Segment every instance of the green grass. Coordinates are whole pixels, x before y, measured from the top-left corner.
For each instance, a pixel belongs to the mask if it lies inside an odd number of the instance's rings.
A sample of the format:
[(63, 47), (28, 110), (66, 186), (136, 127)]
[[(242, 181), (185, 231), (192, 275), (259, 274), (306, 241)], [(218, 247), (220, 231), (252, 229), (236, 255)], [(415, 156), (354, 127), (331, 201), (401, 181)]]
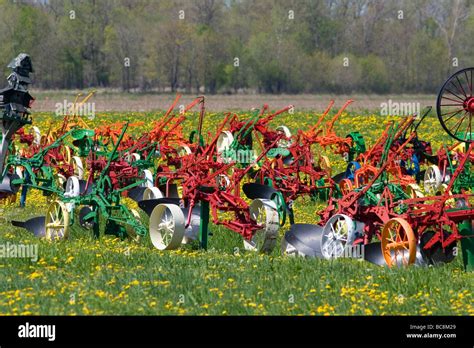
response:
[[(96, 240), (86, 231), (74, 227), (68, 240), (57, 243), (50, 243), (36, 238), (24, 230), (12, 227), (7, 221), (14, 219), (20, 220), (43, 214), (47, 207), (33, 197), (24, 210), (13, 206), (0, 207), (0, 244), (13, 243), (38, 244), (39, 259), (36, 263), (28, 259), (6, 258), (0, 259), (0, 314), (15, 315), (23, 314), (80, 315), (88, 314), (173, 315), (177, 314), (216, 315), (399, 315), (474, 315), (473, 299), (474, 275), (463, 271), (460, 255), (451, 264), (435, 267), (413, 267), (398, 269), (390, 269), (355, 260), (341, 259), (331, 261), (280, 256), (277, 249), (270, 255), (261, 255), (244, 251), (241, 237), (237, 234), (220, 227), (211, 226), (212, 233), (207, 251), (199, 250), (193, 245), (175, 251), (161, 252), (153, 248), (147, 239), (139, 244), (106, 236)], [(382, 119), (365, 123), (350, 115), (342, 118), (337, 124), (337, 131), (342, 133), (357, 128), (372, 141), (383, 127)], [(316, 210), (322, 206), (303, 200), (296, 203), (297, 222), (317, 221)], [(433, 132), (436, 120), (432, 117), (431, 122), (421, 127), (420, 134), (439, 145), (448, 140), (438, 128)], [(290, 125), (292, 129), (301, 124), (303, 129), (316, 118), (310, 115), (300, 115), (296, 122), (294, 116), (278, 120)], [(280, 230), (280, 237), (288, 230), (286, 226)]]
[[(190, 247), (177, 251), (159, 252), (145, 242), (141, 246), (107, 236), (96, 241), (86, 233), (75, 230), (68, 241), (53, 244), (36, 239), (27, 233), (3, 225), (0, 243), (38, 243), (40, 260), (36, 263), (26, 259), (4, 259), (0, 265), (0, 313), (5, 314), (131, 314), (235, 314), (239, 315), (266, 314), (272, 315), (315, 314), (383, 314), (387, 315), (410, 314), (431, 314), (435, 315), (472, 314), (472, 297), (473, 275), (462, 271), (459, 258), (450, 264), (439, 267), (396, 269), (391, 270), (356, 260), (323, 260), (260, 255), (243, 251), (236, 254), (234, 248), (242, 243), (235, 233), (215, 228), (208, 251), (194, 250)], [(30, 209), (20, 213), (25, 217), (35, 213)]]

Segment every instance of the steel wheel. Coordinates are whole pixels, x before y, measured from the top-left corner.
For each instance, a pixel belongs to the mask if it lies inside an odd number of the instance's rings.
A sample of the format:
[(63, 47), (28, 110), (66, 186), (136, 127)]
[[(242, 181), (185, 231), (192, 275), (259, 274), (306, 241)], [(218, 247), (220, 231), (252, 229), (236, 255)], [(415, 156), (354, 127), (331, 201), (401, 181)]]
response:
[(149, 231), (152, 244), (159, 250), (170, 250), (178, 248), (181, 244), (185, 233), (185, 220), (183, 212), (177, 205), (171, 204), (159, 204), (154, 209), (150, 217)]
[(192, 152), (190, 148), (186, 145), (182, 145), (177, 148), (177, 153), (179, 157), (187, 156), (188, 155), (192, 154)]
[(67, 179), (63, 174), (57, 173), (55, 176), (55, 181), (57, 186), (61, 191), (64, 190)]
[(66, 146), (62, 146), (59, 151), (60, 155), (63, 157), (63, 161), (67, 163), (71, 163), (72, 157), (72, 152), (70, 148)]
[(276, 128), (276, 131), (284, 135), (284, 138), (282, 138), (277, 142), (277, 146), (280, 147), (284, 148), (288, 148), (291, 144), (292, 143), (291, 138), (292, 135), (291, 132), (288, 127), (284, 125), (281, 125)]
[(152, 188), (154, 185), (153, 175), (151, 171), (147, 169), (146, 169), (144, 170), (143, 171), (142, 178), (146, 180), (141, 186), (144, 187)]
[(323, 257), (327, 259), (336, 258), (343, 256), (346, 249), (352, 245), (356, 238), (356, 230), (358, 226), (353, 219), (346, 215), (342, 214), (336, 214), (328, 220), (323, 229), (321, 243), (321, 250)]
[(72, 163), (74, 170), (74, 175), (78, 177), (78, 179), (83, 179), (84, 171), (83, 163), (82, 162), (81, 158), (77, 156), (73, 156), (72, 159)]
[(472, 142), (474, 138), (472, 120), (474, 112), (473, 80), (474, 68), (466, 68), (454, 73), (444, 84), (440, 90), (437, 100), (437, 112), (438, 118), (442, 126), (450, 136), (460, 141)]
[(351, 180), (347, 179), (342, 179), (339, 184), (339, 187), (343, 195), (346, 195), (353, 190), (353, 185)]
[(217, 152), (219, 154), (223, 153), (224, 151), (229, 149), (230, 145), (233, 143), (234, 139), (233, 134), (229, 131), (224, 131), (219, 135), (216, 146)]
[(384, 226), (383, 226), (381, 243), (382, 253), (386, 263), (390, 267), (401, 265), (410, 265), (414, 263), (416, 259), (417, 239), (411, 227), (407, 221), (401, 218), (393, 218), (386, 222)]
[(256, 231), (254, 235), (250, 241), (244, 240), (244, 246), (246, 250), (258, 251), (264, 253), (269, 253), (275, 248), (280, 222), (276, 205), (274, 201), (267, 199), (254, 199), (251, 203), (249, 208), (251, 220), (263, 227)]
[(424, 197), (420, 187), (416, 184), (409, 184), (405, 189), (405, 193), (411, 198), (420, 198)]
[(67, 208), (64, 203), (59, 201), (55, 201), (49, 206), (45, 221), (45, 236), (47, 240), (52, 241), (64, 239), (68, 237), (70, 216)]
[(149, 188), (147, 187), (144, 192), (143, 195), (143, 200), (147, 200), (163, 198), (164, 197), (161, 191), (157, 187), (153, 187)]
[(137, 153), (127, 153), (125, 156), (126, 161), (131, 164), (132, 163), (141, 159), (141, 156)]
[(442, 182), (442, 178), (440, 170), (438, 166), (436, 165), (432, 165), (426, 169), (424, 176), (424, 190), (431, 195), (434, 195), (438, 190)]
[(80, 195), (80, 183), (79, 178), (75, 176), (72, 176), (67, 179), (66, 184), (65, 190), (64, 197), (70, 198), (77, 197)]

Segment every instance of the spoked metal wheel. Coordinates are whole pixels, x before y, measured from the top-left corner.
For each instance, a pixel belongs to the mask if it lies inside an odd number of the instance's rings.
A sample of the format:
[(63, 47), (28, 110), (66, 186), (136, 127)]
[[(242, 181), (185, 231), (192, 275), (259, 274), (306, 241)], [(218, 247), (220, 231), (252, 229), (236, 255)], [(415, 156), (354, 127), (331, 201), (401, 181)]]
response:
[(361, 229), (362, 226), (358, 224), (348, 216), (343, 214), (336, 214), (328, 220), (323, 229), (321, 241), (321, 250), (323, 257), (327, 259), (336, 258), (343, 256), (346, 249), (351, 247), (356, 238), (357, 229)]
[(145, 187), (151, 188), (154, 186), (153, 181), (154, 183), (153, 176), (153, 175), (151, 171), (147, 169), (145, 169), (144, 171), (143, 169), (142, 178), (145, 179), (145, 182), (140, 186)]
[(229, 131), (223, 131), (219, 136), (216, 145), (217, 153), (220, 154), (229, 149), (230, 145), (233, 143), (234, 139), (233, 134)]
[(74, 176), (71, 176), (67, 179), (66, 184), (64, 196), (70, 198), (74, 197), (78, 197), (80, 194), (80, 182), (78, 177)]
[(474, 138), (472, 120), (474, 112), (473, 80), (474, 74), (474, 68), (466, 68), (454, 73), (443, 85), (438, 95), (437, 104), (437, 110), (438, 118), (442, 126), (450, 136), (460, 141), (472, 142)]
[(59, 201), (55, 201), (49, 206), (45, 221), (45, 238), (50, 241), (62, 240), (68, 237), (70, 217), (69, 212), (67, 207), (64, 203)]
[(250, 241), (244, 240), (244, 247), (246, 250), (257, 251), (265, 253), (269, 253), (274, 249), (280, 225), (280, 221), (276, 203), (269, 199), (254, 199), (251, 203), (249, 209), (251, 219), (263, 228), (256, 231), (254, 235)]
[(346, 195), (353, 190), (353, 185), (351, 180), (347, 179), (342, 179), (339, 184), (339, 187), (343, 195)]
[(141, 156), (137, 153), (127, 153), (125, 156), (126, 161), (131, 164), (132, 163), (136, 161), (140, 160)]
[(426, 169), (424, 177), (424, 188), (425, 192), (431, 195), (435, 195), (439, 188), (442, 183), (442, 177), (441, 172), (438, 166), (436, 165), (432, 165)]
[(67, 181), (67, 179), (63, 174), (59, 173), (58, 172), (55, 176), (56, 183), (57, 185), (61, 190), (64, 189), (65, 186), (64, 186)]
[(416, 184), (409, 184), (405, 189), (405, 193), (411, 198), (420, 198), (424, 197), (424, 195), (421, 190), (419, 186)]
[(79, 179), (83, 179), (84, 173), (84, 168), (83, 163), (80, 157), (76, 156), (73, 156), (71, 160), (74, 170), (74, 175), (78, 177)]
[(386, 222), (382, 231), (382, 236), (381, 245), (383, 256), (387, 265), (390, 267), (397, 266), (404, 266), (413, 264), (416, 260), (417, 244), (417, 239), (411, 227), (407, 221), (401, 218), (393, 218)]
[(183, 157), (192, 154), (192, 152), (190, 148), (186, 145), (182, 145), (177, 148), (177, 153), (179, 157)]
[(143, 193), (143, 200), (147, 200), (163, 198), (164, 196), (160, 189), (156, 187), (150, 187), (152, 188), (147, 187)]
[(291, 132), (288, 127), (284, 125), (281, 125), (276, 128), (277, 133), (278, 132), (285, 136), (277, 142), (277, 145), (278, 147), (287, 148), (292, 144), (291, 138), (292, 136)]
[(170, 250), (178, 248), (181, 244), (185, 233), (185, 220), (184, 215), (179, 206), (172, 204), (159, 204), (154, 209), (150, 217), (149, 231), (152, 243), (158, 250)]

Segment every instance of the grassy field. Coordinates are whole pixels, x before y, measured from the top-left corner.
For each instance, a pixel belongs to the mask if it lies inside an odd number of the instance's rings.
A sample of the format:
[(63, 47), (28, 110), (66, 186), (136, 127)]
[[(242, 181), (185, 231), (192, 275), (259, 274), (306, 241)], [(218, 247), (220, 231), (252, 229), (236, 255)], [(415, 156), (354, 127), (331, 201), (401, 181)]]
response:
[[(12, 219), (25, 219), (45, 213), (47, 201), (38, 193), (33, 193), (24, 209), (18, 208), (15, 204), (0, 206), (0, 243), (38, 244), (39, 258), (36, 262), (28, 259), (6, 258), (0, 259), (0, 314), (12, 315), (50, 314), (55, 315), (113, 314), (150, 315), (385, 315), (474, 315), (473, 297), (474, 273), (464, 273), (459, 255), (452, 263), (437, 267), (413, 267), (402, 269), (387, 269), (362, 261), (343, 259), (329, 261), (314, 259), (282, 257), (277, 249), (269, 256), (243, 251), (241, 236), (213, 225), (209, 251), (202, 251), (191, 245), (176, 251), (162, 252), (155, 250), (147, 239), (139, 244), (106, 236), (96, 240), (88, 233), (74, 226), (70, 239), (56, 244), (37, 239), (24, 230), (12, 227), (7, 222)], [(370, 145), (380, 133), (387, 118), (375, 115), (348, 113), (336, 123), (336, 132), (343, 136), (353, 130), (360, 130)], [(434, 117), (428, 117), (419, 130), (420, 137), (432, 141), (434, 149), (450, 141)], [(150, 121), (159, 117), (156, 113), (100, 113), (91, 123), (91, 127), (105, 121), (129, 119), (146, 121), (141, 132), (151, 127)], [(305, 112), (280, 117), (270, 125), (287, 124), (292, 130), (307, 129), (318, 117)], [(318, 222), (316, 211), (324, 205), (301, 199), (296, 202), (296, 222)], [(34, 123), (44, 130), (48, 128), (52, 116), (46, 112), (35, 115)], [(204, 129), (212, 132), (223, 115), (213, 112), (206, 119)], [(185, 126), (185, 133), (196, 127), (196, 118), (191, 117)], [(334, 172), (342, 169), (343, 161), (332, 156)], [(288, 230), (287, 226), (281, 229), (280, 237)]]

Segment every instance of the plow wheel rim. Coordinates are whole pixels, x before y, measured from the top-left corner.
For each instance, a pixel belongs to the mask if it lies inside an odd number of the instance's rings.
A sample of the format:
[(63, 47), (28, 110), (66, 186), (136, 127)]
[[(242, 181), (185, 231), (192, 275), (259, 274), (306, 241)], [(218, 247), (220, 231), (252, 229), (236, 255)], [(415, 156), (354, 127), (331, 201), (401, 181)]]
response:
[(72, 152), (70, 148), (66, 146), (62, 146), (60, 150), (60, 153), (63, 157), (64, 162), (69, 163), (71, 163), (72, 157)]
[(352, 245), (355, 239), (355, 224), (353, 219), (346, 215), (342, 214), (336, 214), (328, 220), (323, 229), (321, 244), (321, 252), (324, 258), (328, 259), (342, 257), (346, 248), (346, 247)]
[(291, 138), (292, 134), (288, 127), (284, 125), (281, 125), (276, 128), (277, 133), (278, 132), (283, 133), (283, 135), (288, 139), (280, 139), (277, 144), (280, 147), (286, 148), (290, 146), (291, 144)]
[(426, 192), (431, 194), (435, 194), (438, 190), (442, 182), (442, 178), (440, 168), (436, 165), (432, 165), (426, 169), (424, 176), (424, 183), (423, 181), (425, 193)]
[(178, 157), (183, 157), (192, 154), (192, 152), (189, 146), (185, 145), (182, 145), (178, 147), (177, 150)]
[(70, 215), (66, 206), (63, 202), (55, 201), (49, 206), (45, 221), (45, 238), (49, 241), (55, 241), (64, 239), (68, 237), (69, 231), (69, 227)]
[(73, 156), (71, 161), (74, 169), (74, 175), (78, 177), (79, 179), (83, 179), (84, 171), (83, 163), (82, 162), (81, 158), (77, 156)]
[(234, 140), (234, 137), (231, 131), (224, 131), (220, 133), (220, 134), (217, 141), (216, 146), (217, 153), (220, 154), (226, 150), (229, 149), (230, 146)]
[(64, 196), (70, 198), (74, 197), (78, 197), (80, 194), (80, 183), (79, 178), (75, 176), (72, 176), (67, 179), (66, 184)]
[(153, 175), (151, 171), (147, 169), (143, 170), (143, 179), (147, 180), (142, 184), (143, 187), (152, 188), (154, 185)]
[(62, 174), (58, 173), (57, 175), (56, 173), (56, 181), (58, 186), (62, 191), (65, 187), (65, 185), (67, 181), (67, 178)]
[(153, 187), (149, 188), (147, 187), (144, 192), (143, 195), (143, 200), (147, 200), (163, 198), (164, 196), (161, 191), (157, 187)]
[(342, 179), (339, 184), (339, 188), (340, 188), (342, 194), (345, 195), (352, 191), (353, 189), (353, 185), (351, 180), (349, 179)]
[(171, 204), (160, 204), (154, 208), (150, 217), (150, 222), (149, 229), (151, 242), (158, 250), (170, 250), (178, 248), (181, 244), (185, 233), (185, 218), (183, 213), (179, 206)]
[(382, 253), (386, 263), (390, 268), (399, 264), (400, 260), (404, 266), (413, 264), (416, 260), (417, 240), (412, 228), (406, 220), (401, 218), (392, 218), (384, 224), (382, 232), (382, 238), (381, 243)]
[(257, 230), (250, 241), (244, 240), (244, 248), (247, 250), (256, 251), (264, 253), (269, 253), (274, 249), (280, 225), (280, 220), (275, 202), (269, 199), (254, 199), (250, 204), (249, 209), (251, 220), (263, 227), (261, 229)]
[(127, 153), (126, 158), (127, 162), (131, 164), (132, 163), (141, 159), (141, 156), (137, 153), (130, 153), (132, 154)]
[(419, 185), (415, 184), (408, 184), (404, 192), (411, 198), (423, 198), (424, 196)]
[[(441, 88), (437, 100), (437, 114), (439, 121), (446, 132), (455, 139), (461, 141), (465, 141), (469, 143), (474, 140), (474, 133), (472, 129), (472, 125), (474, 112), (473, 83), (474, 73), (474, 68), (466, 68), (455, 73), (450, 77), (446, 81)], [(465, 133), (463, 138), (462, 133)]]

